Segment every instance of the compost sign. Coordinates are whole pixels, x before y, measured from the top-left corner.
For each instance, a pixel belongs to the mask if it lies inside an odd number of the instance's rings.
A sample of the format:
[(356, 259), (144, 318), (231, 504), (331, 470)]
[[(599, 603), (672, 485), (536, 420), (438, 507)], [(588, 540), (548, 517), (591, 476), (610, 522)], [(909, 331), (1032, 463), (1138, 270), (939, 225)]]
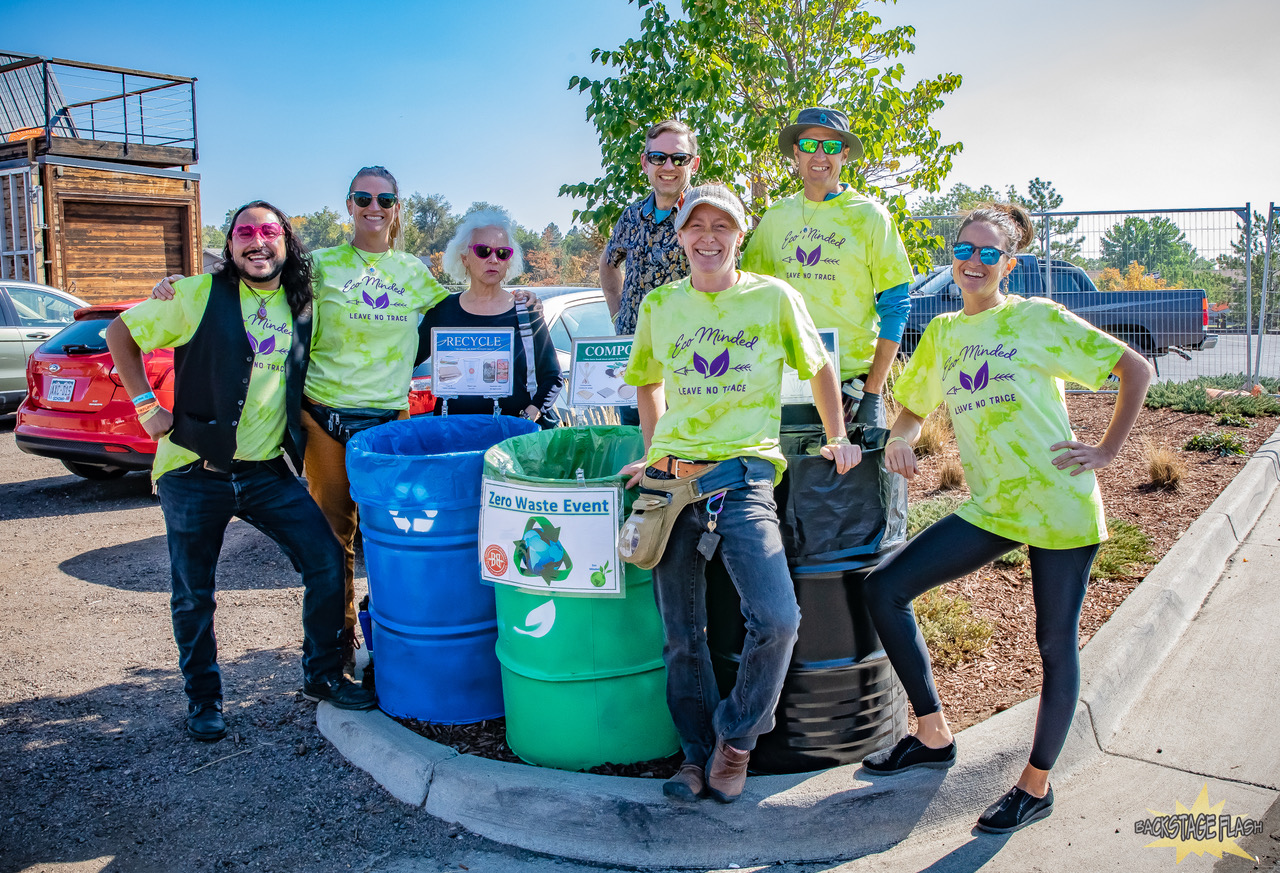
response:
[(623, 595), (622, 578), (617, 549), (621, 496), (620, 487), (530, 486), (495, 481), (486, 477), (483, 482), (479, 541), (482, 579), (547, 593), (591, 595)]
[(500, 397), (510, 396), (513, 392), (512, 374), (514, 328), (432, 328), (431, 335), (432, 391), (437, 397), (448, 398), (463, 396)]
[(636, 388), (623, 382), (623, 378), (634, 340), (634, 336), (612, 336), (575, 339), (572, 344), (569, 403), (574, 406), (635, 406)]
[[(786, 404), (814, 403), (811, 389), (807, 381), (800, 380), (798, 372), (784, 363), (781, 391), (781, 403)], [(818, 331), (839, 382), (840, 376), (838, 330), (834, 328), (825, 328)]]

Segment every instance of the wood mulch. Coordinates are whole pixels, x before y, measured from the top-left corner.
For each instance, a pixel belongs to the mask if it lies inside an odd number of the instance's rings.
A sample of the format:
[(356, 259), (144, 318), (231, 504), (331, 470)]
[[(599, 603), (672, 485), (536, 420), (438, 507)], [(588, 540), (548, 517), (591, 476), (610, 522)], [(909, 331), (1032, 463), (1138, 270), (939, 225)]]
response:
[[(1091, 582), (1082, 613), (1080, 637), (1083, 646), (1199, 515), (1219, 495), (1253, 453), (1275, 430), (1280, 418), (1256, 418), (1248, 429), (1216, 427), (1215, 416), (1179, 413), (1164, 409), (1144, 409), (1118, 458), (1098, 475), (1108, 516), (1132, 522), (1150, 536), (1153, 563), (1134, 567), (1133, 575)], [(983, 720), (1039, 693), (1041, 666), (1035, 640), (1032, 593), (1027, 567), (992, 564), (943, 588), (971, 600), (974, 615), (990, 620), (996, 631), (982, 655), (952, 667), (935, 666), (936, 686), (953, 728), (958, 730)], [(503, 718), (471, 725), (445, 726), (401, 718), (400, 722), (426, 737), (464, 752), (503, 761), (519, 762), (506, 743)], [(1078, 440), (1100, 440), (1112, 415), (1113, 395), (1069, 395), (1068, 408)], [(1174, 492), (1151, 487), (1144, 455), (1144, 439), (1177, 450), (1187, 463), (1187, 474)], [(959, 458), (954, 439), (941, 453), (920, 459), (920, 474), (909, 486), (912, 503), (948, 493), (967, 496), (967, 489), (945, 492), (938, 490), (939, 468), (946, 458)], [(1194, 434), (1224, 430), (1240, 434), (1249, 454), (1230, 458), (1181, 450), (1182, 445)], [(676, 771), (680, 755), (671, 758), (630, 765), (605, 764), (589, 771), (606, 775), (668, 778)]]

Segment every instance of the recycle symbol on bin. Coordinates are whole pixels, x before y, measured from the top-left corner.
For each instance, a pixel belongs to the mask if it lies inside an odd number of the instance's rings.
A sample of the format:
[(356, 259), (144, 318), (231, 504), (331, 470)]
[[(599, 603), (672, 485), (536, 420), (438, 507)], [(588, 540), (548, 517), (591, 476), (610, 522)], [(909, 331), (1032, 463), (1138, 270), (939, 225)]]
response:
[(516, 568), (520, 575), (528, 577), (541, 577), (548, 585), (566, 580), (572, 571), (573, 563), (560, 541), (560, 528), (553, 526), (549, 520), (541, 516), (532, 516), (527, 520), (523, 536), (514, 543), (513, 557)]

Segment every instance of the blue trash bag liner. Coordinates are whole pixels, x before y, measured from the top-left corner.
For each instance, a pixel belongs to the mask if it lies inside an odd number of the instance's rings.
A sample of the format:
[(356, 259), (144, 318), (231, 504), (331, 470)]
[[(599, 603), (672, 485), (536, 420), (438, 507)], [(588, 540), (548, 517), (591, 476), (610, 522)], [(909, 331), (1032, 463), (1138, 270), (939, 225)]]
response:
[(833, 463), (818, 454), (826, 439), (821, 425), (783, 425), (781, 435), (782, 448), (788, 467), (775, 494), (784, 549), (795, 573), (807, 565), (820, 565), (813, 572), (859, 567), (878, 562), (878, 556), (906, 540), (905, 480), (884, 468), (883, 451), (889, 432), (884, 428), (856, 424), (849, 430), (850, 441), (864, 449), (861, 463), (843, 475), (838, 474)]
[(537, 423), (513, 416), (451, 415), (447, 416), (427, 416), (392, 422), (363, 431), (348, 442), (346, 459), (351, 496), (357, 503), (374, 504), (391, 508), (411, 508), (428, 505), (437, 509), (448, 508), (449, 504), (474, 505), (478, 498), (484, 466), (484, 452), (509, 437), (540, 432)]

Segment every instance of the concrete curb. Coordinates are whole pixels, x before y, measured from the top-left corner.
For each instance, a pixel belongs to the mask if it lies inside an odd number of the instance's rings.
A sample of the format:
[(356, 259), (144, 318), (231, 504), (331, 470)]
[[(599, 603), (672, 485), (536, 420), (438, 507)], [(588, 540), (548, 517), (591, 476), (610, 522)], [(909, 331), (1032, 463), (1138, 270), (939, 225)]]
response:
[[(399, 799), (488, 838), (525, 849), (579, 860), (639, 867), (722, 867), (779, 861), (821, 861), (865, 855), (940, 827), (970, 822), (1011, 783), (1025, 762), (1039, 698), (1033, 698), (959, 734), (960, 760), (949, 774), (932, 771), (877, 778), (853, 765), (810, 774), (752, 777), (742, 798), (730, 807), (707, 801), (687, 806), (666, 801), (657, 780), (607, 777), (510, 764), (457, 753), (407, 730), (380, 712), (348, 713), (322, 703), (317, 712), (318, 729), (355, 765), (363, 768)], [(1279, 428), (1090, 641), (1082, 652), (1083, 687), (1077, 716), (1054, 774), (1059, 783), (1107, 750), (1132, 702), (1158, 669), (1217, 582), (1223, 568), (1268, 503), (1280, 479), (1280, 432)]]

